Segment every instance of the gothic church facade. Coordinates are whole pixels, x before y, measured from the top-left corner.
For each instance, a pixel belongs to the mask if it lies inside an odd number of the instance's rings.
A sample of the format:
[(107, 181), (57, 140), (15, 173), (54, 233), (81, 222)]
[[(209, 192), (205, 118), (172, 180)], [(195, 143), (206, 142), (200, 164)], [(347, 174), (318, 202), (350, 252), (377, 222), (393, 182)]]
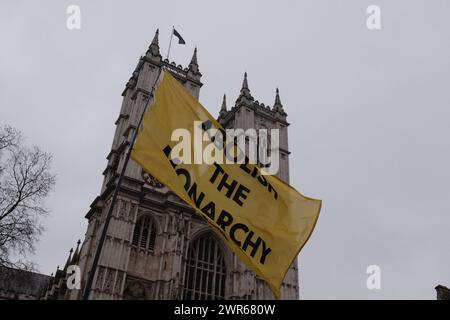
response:
[[(90, 299), (274, 299), (267, 285), (243, 264), (212, 231), (210, 226), (197, 215), (194, 210), (130, 159), (120, 190), (118, 198), (94, 279)], [(45, 299), (81, 299), (87, 275), (90, 270), (98, 241), (124, 159), (130, 141), (160, 68), (164, 66), (198, 100), (202, 85), (196, 49), (187, 69), (161, 58), (157, 31), (145, 55), (141, 57), (122, 94), (123, 100), (110, 153), (107, 157), (108, 163), (103, 173), (104, 179), (100, 194), (93, 202), (87, 216), (88, 226), (83, 243), (70, 255), (64, 268), (56, 272), (44, 295)], [(277, 89), (274, 106), (266, 106), (252, 98), (245, 73), (241, 90), (234, 106), (228, 110), (224, 97), (218, 120), (226, 128), (280, 129), (280, 168), (278, 176), (285, 181), (289, 181), (288, 125)], [(283, 299), (299, 299), (299, 294), (297, 261), (294, 262), (285, 278), (282, 288)], [(68, 290), (65, 283), (67, 276), (65, 271), (70, 264), (78, 264), (82, 272), (81, 290)]]

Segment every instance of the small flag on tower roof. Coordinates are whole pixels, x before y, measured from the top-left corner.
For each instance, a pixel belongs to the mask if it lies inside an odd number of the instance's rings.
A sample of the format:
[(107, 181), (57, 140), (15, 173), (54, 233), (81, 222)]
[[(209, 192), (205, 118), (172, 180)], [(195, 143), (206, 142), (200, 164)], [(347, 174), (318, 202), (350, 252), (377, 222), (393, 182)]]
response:
[(173, 29), (173, 35), (174, 35), (178, 38), (178, 42), (179, 44), (183, 44), (187, 43), (185, 41), (178, 31), (174, 28)]

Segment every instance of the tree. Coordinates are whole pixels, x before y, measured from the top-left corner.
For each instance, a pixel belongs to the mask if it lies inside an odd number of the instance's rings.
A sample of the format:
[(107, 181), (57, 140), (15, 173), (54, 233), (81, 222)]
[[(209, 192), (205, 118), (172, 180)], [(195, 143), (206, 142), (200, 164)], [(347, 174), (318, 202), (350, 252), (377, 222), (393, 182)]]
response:
[(19, 261), (12, 261), (12, 256), (24, 257), (28, 253), (32, 253), (35, 249), (34, 245), (43, 230), (43, 226), (39, 223), (39, 218), (48, 214), (43, 202), (55, 185), (55, 177), (50, 171), (51, 155), (42, 151), (36, 146), (29, 148), (23, 145), (23, 139), (20, 132), (9, 126), (0, 127), (0, 265), (28, 269), (34, 266), (28, 262)]

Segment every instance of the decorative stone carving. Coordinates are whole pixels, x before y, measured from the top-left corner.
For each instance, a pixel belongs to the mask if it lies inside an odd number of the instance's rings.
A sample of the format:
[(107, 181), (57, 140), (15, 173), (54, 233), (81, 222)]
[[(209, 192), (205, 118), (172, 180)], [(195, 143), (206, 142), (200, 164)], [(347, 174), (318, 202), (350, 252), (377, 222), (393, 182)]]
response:
[(124, 300), (144, 300), (146, 299), (145, 294), (145, 287), (143, 283), (139, 281), (134, 280), (134, 281), (127, 282), (124, 292), (123, 297)]
[(163, 188), (164, 186), (160, 181), (150, 174), (142, 170), (142, 177), (145, 182), (149, 185), (155, 188)]

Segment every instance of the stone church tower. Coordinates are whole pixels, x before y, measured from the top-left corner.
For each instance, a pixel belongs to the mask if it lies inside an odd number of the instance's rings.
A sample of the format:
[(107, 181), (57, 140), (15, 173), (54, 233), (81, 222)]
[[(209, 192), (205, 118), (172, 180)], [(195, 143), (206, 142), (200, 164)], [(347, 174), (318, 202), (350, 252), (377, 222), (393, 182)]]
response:
[[(184, 202), (130, 159), (119, 194), (93, 284), (90, 299), (274, 299), (267, 285), (244, 265), (211, 230), (209, 226)], [(160, 67), (165, 66), (197, 100), (202, 86), (196, 49), (187, 68), (162, 59), (159, 48), (157, 31), (145, 55), (141, 57), (122, 94), (123, 102), (116, 123), (116, 129), (111, 150), (107, 157), (108, 163), (103, 173), (104, 180), (100, 194), (93, 202), (86, 216), (89, 223), (81, 249), (69, 259), (67, 264), (79, 264), (82, 274), (81, 290), (67, 290), (60, 279), (59, 298), (80, 299), (89, 272), (106, 215), (130, 141)], [(270, 107), (255, 101), (250, 92), (245, 74), (241, 91), (235, 105), (229, 110), (224, 99), (218, 120), (227, 128), (280, 128), (280, 166), (279, 177), (289, 182), (289, 159), (286, 116), (277, 91), (274, 107)], [(298, 299), (299, 295), (297, 261), (288, 272), (281, 292), (284, 299)]]

